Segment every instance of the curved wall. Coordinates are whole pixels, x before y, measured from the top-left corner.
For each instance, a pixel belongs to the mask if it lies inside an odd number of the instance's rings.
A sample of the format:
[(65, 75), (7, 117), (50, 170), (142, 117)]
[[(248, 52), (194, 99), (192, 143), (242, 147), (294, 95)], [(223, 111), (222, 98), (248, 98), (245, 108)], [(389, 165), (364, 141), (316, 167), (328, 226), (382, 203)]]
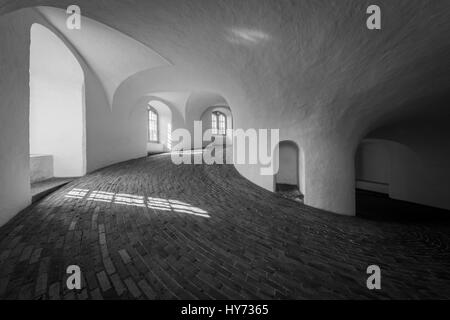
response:
[(390, 143), (387, 141), (371, 139), (373, 140), (364, 139), (360, 144), (356, 153), (355, 159), (356, 181), (356, 188), (382, 193), (388, 194), (389, 190), (391, 166)]
[[(448, 125), (450, 119), (450, 115), (444, 116), (438, 118), (423, 116), (389, 124), (373, 131), (367, 136), (373, 139), (382, 139), (387, 141), (390, 167), (389, 174), (389, 194), (391, 198), (407, 201), (450, 210), (450, 199), (449, 195), (450, 185), (450, 129)], [(371, 174), (378, 174), (375, 170), (371, 169)]]
[[(128, 120), (121, 114), (113, 114), (102, 84), (99, 79), (73, 45), (65, 38), (41, 15), (35, 9), (23, 9), (0, 17), (0, 38), (3, 44), (0, 49), (2, 80), (8, 80), (0, 82), (0, 130), (2, 137), (0, 144), (0, 181), (9, 187), (0, 189), (0, 225), (7, 221), (18, 212), (29, 204), (31, 200), (30, 187), (30, 171), (29, 166), (30, 140), (30, 48), (31, 28), (34, 23), (42, 25), (59, 38), (75, 57), (82, 69), (85, 83), (84, 90), (86, 121), (86, 158), (84, 166), (87, 172), (118, 162), (142, 155), (136, 152), (129, 152), (130, 138), (123, 144), (124, 134), (116, 131), (115, 125)], [(60, 101), (59, 97), (54, 96), (54, 101)], [(41, 152), (34, 149), (32, 151)]]
[[(420, 99), (448, 91), (450, 63), (448, 57), (450, 42), (448, 37), (450, 9), (446, 0), (429, 2), (416, 0), (380, 1), (385, 23), (382, 32), (368, 31), (364, 22), (369, 1), (351, 0), (326, 4), (314, 1), (231, 0), (226, 2), (193, 0), (151, 1), (135, 0), (132, 7), (127, 2), (111, 0), (106, 7), (103, 2), (79, 0), (84, 15), (123, 33), (148, 48), (153, 48), (170, 63), (161, 65), (132, 64), (122, 59), (110, 87), (102, 75), (110, 60), (89, 52), (89, 47), (73, 39), (93, 71), (93, 78), (86, 73), (87, 149), (88, 171), (115, 162), (145, 155), (145, 143), (133, 140), (133, 125), (128, 116), (137, 99), (151, 92), (213, 92), (225, 98), (233, 113), (234, 128), (280, 128), (280, 140), (293, 140), (304, 153), (306, 204), (338, 213), (354, 215), (354, 156), (360, 140), (370, 131), (397, 116), (407, 115)], [(273, 176), (260, 176), (259, 165), (236, 165), (237, 169), (246, 177), (261, 186), (273, 191)], [(51, 4), (55, 1), (10, 1), (0, 8), (1, 13), (26, 5)], [(5, 91), (6, 85), (2, 84), (1, 90), (5, 101), (16, 98)], [(119, 87), (114, 91), (95, 88), (93, 79), (105, 88)], [(56, 5), (64, 9), (71, 2), (63, 0)], [(110, 51), (137, 51), (119, 46)], [(3, 39), (13, 28), (5, 25)], [(15, 58), (4, 58), (5, 62), (15, 64)], [(2, 54), (9, 54), (6, 46), (1, 49)], [(90, 109), (88, 102), (100, 102)], [(64, 32), (68, 40), (73, 36)], [(113, 92), (113, 104), (109, 103)]]
[(29, 146), (29, 56), (31, 21), (33, 17), (32, 13), (23, 14), (16, 12), (0, 17), (0, 56), (2, 75), (0, 79), (0, 131), (1, 135), (0, 144), (0, 181), (4, 187), (0, 188), (0, 225), (4, 224), (18, 212), (27, 206), (31, 201), (30, 189)]

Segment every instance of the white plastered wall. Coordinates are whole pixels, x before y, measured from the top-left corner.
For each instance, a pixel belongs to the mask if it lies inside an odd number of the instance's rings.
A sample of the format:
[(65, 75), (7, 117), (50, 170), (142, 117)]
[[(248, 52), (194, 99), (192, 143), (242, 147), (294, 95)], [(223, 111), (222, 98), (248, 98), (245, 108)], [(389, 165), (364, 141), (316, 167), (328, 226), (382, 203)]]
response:
[(31, 30), (30, 65), (30, 154), (41, 154), (53, 156), (54, 172), (54, 177), (72, 177), (81, 176), (86, 173), (85, 132), (85, 110), (84, 77), (82, 68), (74, 56), (57, 36), (46, 28), (38, 24), (33, 24)]
[(18, 212), (29, 204), (31, 200), (30, 192), (29, 159), (29, 131), (28, 127), (29, 117), (29, 53), (30, 39), (29, 34), (31, 23), (32, 15), (28, 14), (24, 15), (19, 12), (15, 12), (1, 17), (0, 22), (0, 59), (1, 65), (0, 94), (0, 179), (2, 186), (0, 190), (0, 225), (4, 224)]

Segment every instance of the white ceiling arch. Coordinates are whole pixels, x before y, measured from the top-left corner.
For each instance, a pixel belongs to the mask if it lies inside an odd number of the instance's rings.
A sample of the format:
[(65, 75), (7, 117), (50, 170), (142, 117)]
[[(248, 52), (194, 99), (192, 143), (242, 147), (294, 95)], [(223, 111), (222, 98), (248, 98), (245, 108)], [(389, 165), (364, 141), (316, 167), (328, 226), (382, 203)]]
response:
[(82, 15), (81, 20), (81, 30), (69, 30), (66, 26), (67, 14), (63, 9), (42, 6), (35, 9), (72, 44), (83, 57), (95, 72), (103, 84), (110, 104), (112, 104), (114, 93), (123, 81), (132, 75), (144, 70), (171, 65), (169, 61), (147, 46), (113, 28)]

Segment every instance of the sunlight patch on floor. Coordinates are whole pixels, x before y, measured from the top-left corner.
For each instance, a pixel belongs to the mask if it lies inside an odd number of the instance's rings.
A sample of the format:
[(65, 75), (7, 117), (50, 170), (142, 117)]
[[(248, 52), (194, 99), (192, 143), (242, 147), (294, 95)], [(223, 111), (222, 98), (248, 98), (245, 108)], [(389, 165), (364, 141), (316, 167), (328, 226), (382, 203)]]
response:
[(92, 191), (85, 189), (73, 188), (63, 197), (71, 199), (84, 199), (87, 201), (92, 201), (109, 203), (113, 203), (119, 205), (123, 205), (147, 208), (162, 211), (171, 211), (179, 213), (185, 213), (191, 215), (198, 216), (206, 218), (210, 218), (209, 214), (204, 210), (181, 201), (173, 199), (156, 198), (122, 193), (116, 193), (96, 190)]

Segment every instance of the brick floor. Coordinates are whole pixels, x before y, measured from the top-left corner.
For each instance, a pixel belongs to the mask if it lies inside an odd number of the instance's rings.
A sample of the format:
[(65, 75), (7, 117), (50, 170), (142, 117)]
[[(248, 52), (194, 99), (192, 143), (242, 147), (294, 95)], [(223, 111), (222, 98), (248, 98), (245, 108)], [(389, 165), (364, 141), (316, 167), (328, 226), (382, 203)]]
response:
[[(231, 165), (173, 165), (168, 155), (159, 155), (114, 165), (74, 181), (25, 210), (0, 229), (0, 299), (207, 299), (242, 299), (377, 298), (450, 298), (450, 225), (444, 224), (382, 222), (340, 216), (314, 209), (268, 192), (243, 179)], [(382, 268), (382, 291), (369, 291), (366, 287), (366, 267), (373, 263)], [(70, 291), (66, 288), (66, 268), (70, 265), (80, 265), (83, 275), (82, 290)]]

